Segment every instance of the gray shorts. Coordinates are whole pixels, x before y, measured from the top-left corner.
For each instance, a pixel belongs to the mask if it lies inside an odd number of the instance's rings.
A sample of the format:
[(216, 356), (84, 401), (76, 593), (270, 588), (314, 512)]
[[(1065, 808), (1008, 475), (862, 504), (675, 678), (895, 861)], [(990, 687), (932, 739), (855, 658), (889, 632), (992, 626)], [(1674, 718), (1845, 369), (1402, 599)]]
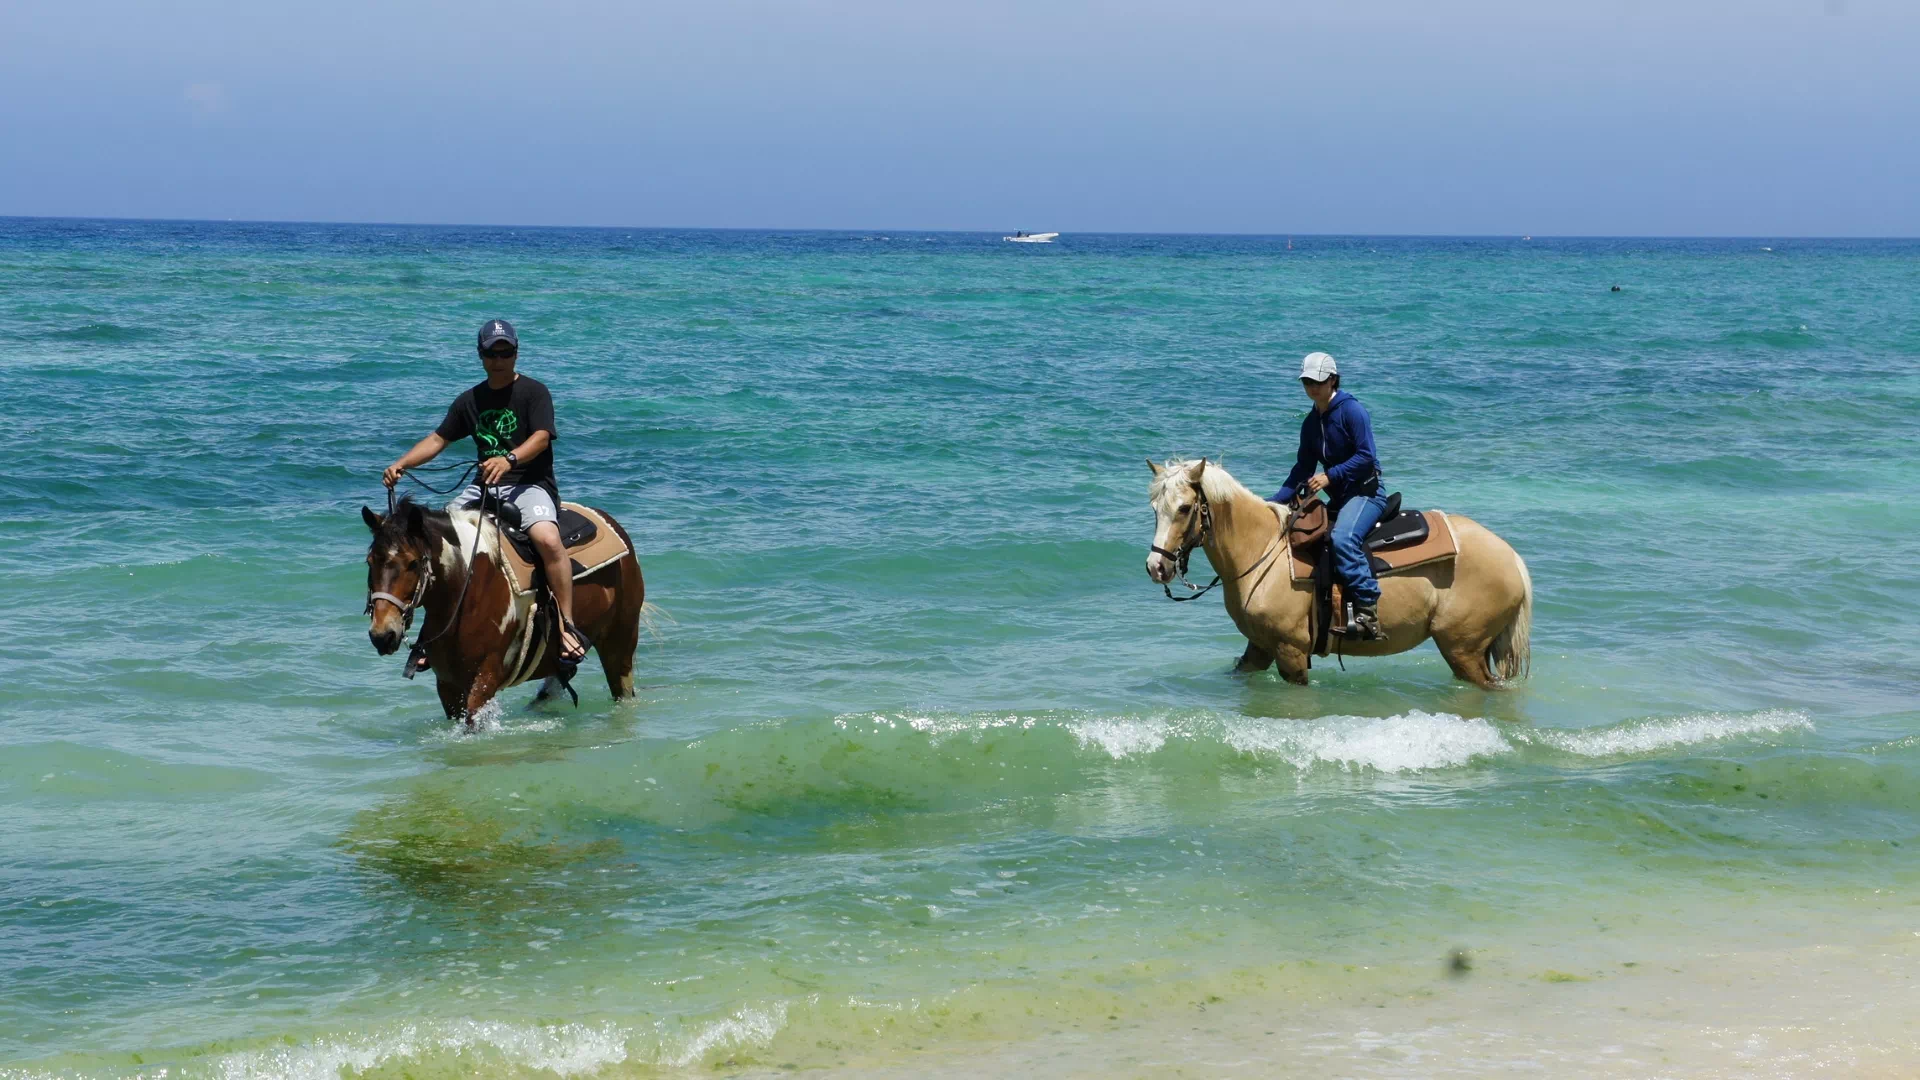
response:
[[(535, 485), (509, 485), (495, 488), (495, 497), (511, 503), (519, 509), (523, 530), (530, 530), (536, 523), (547, 522), (557, 524), (557, 507), (552, 497), (543, 486)], [(469, 485), (447, 505), (447, 509), (477, 509), (483, 492), (479, 485)]]

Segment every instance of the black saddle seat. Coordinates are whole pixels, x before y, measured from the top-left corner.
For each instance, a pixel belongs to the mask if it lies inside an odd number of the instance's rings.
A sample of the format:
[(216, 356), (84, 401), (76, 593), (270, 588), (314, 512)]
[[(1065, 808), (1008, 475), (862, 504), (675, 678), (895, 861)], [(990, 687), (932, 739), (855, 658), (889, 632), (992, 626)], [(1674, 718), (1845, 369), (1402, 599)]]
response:
[[(1365, 550), (1372, 552), (1416, 545), (1425, 542), (1429, 536), (1429, 527), (1425, 515), (1419, 511), (1401, 511), (1401, 494), (1397, 492), (1389, 496), (1380, 521), (1368, 533), (1364, 542)], [(1370, 562), (1376, 575), (1385, 572), (1390, 566), (1377, 556), (1370, 556)]]
[(1397, 492), (1389, 497), (1381, 519), (1367, 534), (1364, 545), (1367, 550), (1376, 551), (1422, 543), (1428, 538), (1429, 528), (1425, 515), (1419, 511), (1401, 511), (1401, 494)]
[[(557, 523), (564, 549), (571, 550), (592, 541), (598, 534), (597, 524), (564, 504), (559, 508)], [(498, 506), (497, 517), (503, 527), (502, 531), (524, 559), (535, 567), (542, 566), (541, 561), (523, 527), (518, 507), (504, 502)], [(583, 569), (575, 562), (573, 569), (577, 573)]]

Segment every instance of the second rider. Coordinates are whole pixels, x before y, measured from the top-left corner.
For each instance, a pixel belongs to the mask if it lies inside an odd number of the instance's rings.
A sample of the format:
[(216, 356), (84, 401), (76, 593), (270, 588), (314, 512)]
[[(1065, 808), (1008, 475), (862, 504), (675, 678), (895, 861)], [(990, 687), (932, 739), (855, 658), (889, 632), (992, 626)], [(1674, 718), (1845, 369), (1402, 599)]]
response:
[[(1377, 616), (1380, 590), (1363, 543), (1367, 534), (1381, 518), (1387, 501), (1381, 494), (1379, 463), (1369, 414), (1353, 395), (1340, 389), (1340, 376), (1333, 356), (1316, 351), (1304, 357), (1299, 379), (1313, 406), (1302, 421), (1296, 463), (1273, 501), (1288, 505), (1302, 489), (1311, 494), (1327, 491), (1332, 522), (1329, 536), (1335, 572), (1352, 603), (1351, 620), (1336, 617), (1336, 626), (1349, 622), (1352, 634), (1371, 641), (1385, 638)], [(1315, 472), (1315, 463), (1323, 463), (1326, 470)]]

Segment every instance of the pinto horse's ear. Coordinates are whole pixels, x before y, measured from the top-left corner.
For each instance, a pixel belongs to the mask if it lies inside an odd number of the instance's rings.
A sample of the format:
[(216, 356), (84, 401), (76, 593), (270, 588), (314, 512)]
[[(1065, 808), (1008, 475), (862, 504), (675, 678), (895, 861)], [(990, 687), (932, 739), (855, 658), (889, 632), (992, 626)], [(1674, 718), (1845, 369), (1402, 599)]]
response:
[(371, 531), (378, 533), (383, 522), (381, 518), (378, 514), (367, 507), (363, 506), (362, 511), (363, 519)]
[(1153, 474), (1156, 478), (1160, 476), (1164, 470), (1162, 466), (1149, 457), (1147, 462)]
[(409, 501), (403, 504), (406, 534), (411, 537), (424, 540), (428, 537), (425, 508), (418, 504)]

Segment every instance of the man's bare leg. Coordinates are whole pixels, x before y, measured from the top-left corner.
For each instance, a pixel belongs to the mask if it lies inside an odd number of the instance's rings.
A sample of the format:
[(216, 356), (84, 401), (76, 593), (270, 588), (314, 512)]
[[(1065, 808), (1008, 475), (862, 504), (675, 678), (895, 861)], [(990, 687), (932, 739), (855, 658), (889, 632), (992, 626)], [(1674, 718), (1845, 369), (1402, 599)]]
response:
[(573, 622), (571, 560), (564, 549), (556, 523), (542, 521), (530, 526), (528, 533), (541, 557), (549, 585), (563, 621), (562, 659), (575, 663), (585, 655), (585, 642), (571, 633), (564, 631), (564, 627)]

